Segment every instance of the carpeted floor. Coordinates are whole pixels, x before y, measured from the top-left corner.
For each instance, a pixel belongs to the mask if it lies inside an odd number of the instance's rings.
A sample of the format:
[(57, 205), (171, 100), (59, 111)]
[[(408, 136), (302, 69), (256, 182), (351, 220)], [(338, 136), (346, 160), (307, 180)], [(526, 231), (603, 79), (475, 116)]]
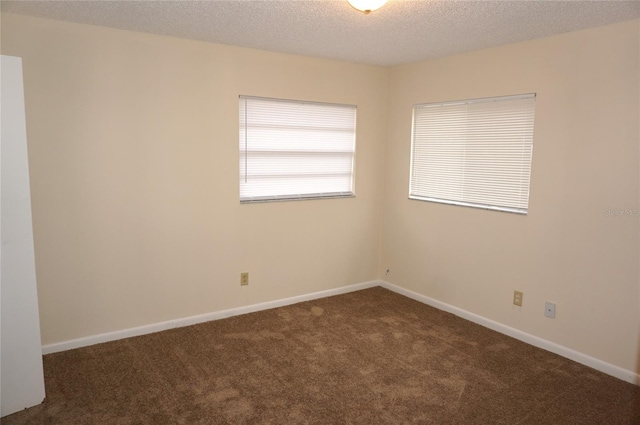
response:
[(586, 424), (640, 424), (640, 388), (381, 288), (371, 289), (168, 331), (44, 356), (47, 399), (44, 404), (1, 419), (3, 425), (28, 424), (326, 424), (512, 424)]

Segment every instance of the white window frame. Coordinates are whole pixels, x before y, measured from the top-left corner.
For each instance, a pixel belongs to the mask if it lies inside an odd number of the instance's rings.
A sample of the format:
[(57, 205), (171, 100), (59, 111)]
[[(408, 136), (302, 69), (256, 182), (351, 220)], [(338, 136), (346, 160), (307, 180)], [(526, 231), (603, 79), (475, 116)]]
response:
[(519, 95), (413, 105), (409, 191), (410, 199), (524, 214), (528, 212), (531, 170), (533, 155), (533, 140), (536, 93)]
[(248, 96), (240, 95), (239, 100), (239, 157), (240, 203), (355, 197), (354, 188), (357, 106), (340, 104)]

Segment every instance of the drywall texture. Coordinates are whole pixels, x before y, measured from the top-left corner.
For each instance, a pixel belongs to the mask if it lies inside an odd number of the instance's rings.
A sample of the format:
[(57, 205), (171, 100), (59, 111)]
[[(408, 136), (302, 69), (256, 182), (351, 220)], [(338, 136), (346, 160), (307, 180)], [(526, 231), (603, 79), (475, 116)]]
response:
[[(630, 370), (637, 371), (639, 323), (639, 96), (639, 21), (630, 22), (393, 68), (390, 73), (388, 139), (386, 150), (386, 197), (384, 205), (381, 270), (392, 270), (385, 280)], [(529, 212), (526, 216), (407, 199), (408, 193), (412, 104), (528, 93), (537, 93), (534, 147)], [(545, 299), (558, 304), (555, 320), (543, 316)], [(516, 289), (524, 292), (524, 307), (512, 307), (511, 296)]]
[[(23, 57), (34, 232), (43, 345), (51, 343), (369, 281), (376, 277), (379, 252), (381, 165), (385, 132), (387, 69), (286, 55), (131, 32), (2, 14), (2, 53)], [(353, 104), (358, 106), (355, 198), (244, 205), (239, 204), (238, 149), (238, 98), (238, 94)], [(240, 288), (240, 272), (250, 272), (250, 286)]]

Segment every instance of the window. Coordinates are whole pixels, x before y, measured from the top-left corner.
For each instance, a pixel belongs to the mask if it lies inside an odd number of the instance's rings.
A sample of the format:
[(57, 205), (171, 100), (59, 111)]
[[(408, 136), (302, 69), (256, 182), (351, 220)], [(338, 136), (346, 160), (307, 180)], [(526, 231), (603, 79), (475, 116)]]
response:
[(533, 143), (535, 94), (431, 104), (415, 105), (413, 109), (413, 125), (409, 198), (430, 201), (526, 214), (528, 209), (529, 190)]
[(356, 106), (239, 96), (240, 198), (241, 203), (265, 201), (354, 196), (353, 189), (353, 173), (355, 145)]

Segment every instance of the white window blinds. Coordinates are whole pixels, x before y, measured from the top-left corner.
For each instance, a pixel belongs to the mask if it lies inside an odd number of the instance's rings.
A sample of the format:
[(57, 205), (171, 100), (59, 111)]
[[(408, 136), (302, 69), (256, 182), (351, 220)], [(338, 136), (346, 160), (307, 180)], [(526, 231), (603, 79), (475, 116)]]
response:
[(353, 170), (355, 147), (356, 106), (329, 104), (239, 96), (239, 136), (240, 202), (247, 202), (353, 196)]
[(506, 211), (526, 214), (528, 209), (529, 190), (533, 143), (535, 94), (433, 104), (414, 105), (410, 189), (409, 198)]

